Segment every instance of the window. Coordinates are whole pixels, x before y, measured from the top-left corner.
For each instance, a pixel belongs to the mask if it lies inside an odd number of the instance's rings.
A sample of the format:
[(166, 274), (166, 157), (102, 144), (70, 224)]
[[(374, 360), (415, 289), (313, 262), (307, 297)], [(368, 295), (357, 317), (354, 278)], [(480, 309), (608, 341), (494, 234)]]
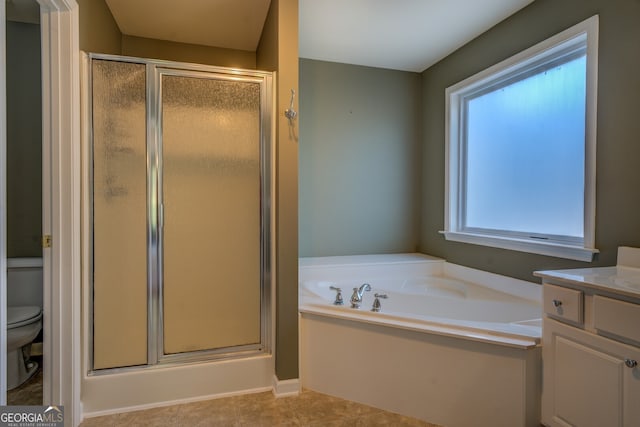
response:
[(541, 43), (446, 89), (446, 105), (448, 116), (446, 141), (447, 145), (445, 223), (444, 236), (450, 240), (586, 261), (591, 261), (595, 250), (595, 151), (598, 17), (595, 16)]

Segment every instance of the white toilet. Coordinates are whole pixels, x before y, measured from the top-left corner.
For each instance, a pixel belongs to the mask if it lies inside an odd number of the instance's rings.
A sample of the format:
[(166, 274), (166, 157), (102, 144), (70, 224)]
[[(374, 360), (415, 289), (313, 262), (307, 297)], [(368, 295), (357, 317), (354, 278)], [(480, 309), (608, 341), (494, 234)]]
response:
[(31, 344), (42, 328), (42, 258), (12, 258), (7, 260), (7, 391), (16, 388), (32, 377), (38, 371), (38, 364), (30, 360)]

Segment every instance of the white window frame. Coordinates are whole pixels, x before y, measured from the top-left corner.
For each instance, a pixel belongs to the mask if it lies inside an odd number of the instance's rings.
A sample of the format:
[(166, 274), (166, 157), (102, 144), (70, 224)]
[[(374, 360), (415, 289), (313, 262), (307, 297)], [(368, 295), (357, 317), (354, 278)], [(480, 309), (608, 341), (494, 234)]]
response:
[[(597, 103), (598, 31), (598, 16), (596, 15), (540, 43), (462, 81), (446, 89), (445, 94), (446, 124), (445, 195), (445, 230), (441, 232), (448, 240), (590, 262), (594, 254), (599, 252), (595, 247), (595, 210), (596, 188), (595, 182)], [(586, 86), (585, 149), (584, 238), (577, 243), (560, 239), (540, 239), (538, 235), (528, 238), (520, 236), (510, 236), (506, 233), (491, 233), (490, 230), (472, 231), (463, 228), (463, 201), (466, 196), (463, 179), (464, 167), (462, 156), (464, 149), (465, 121), (463, 108), (465, 96), (475, 93), (481, 88), (494, 85), (498, 82), (506, 80), (554, 57), (562, 52), (585, 43), (587, 55), (586, 72)]]

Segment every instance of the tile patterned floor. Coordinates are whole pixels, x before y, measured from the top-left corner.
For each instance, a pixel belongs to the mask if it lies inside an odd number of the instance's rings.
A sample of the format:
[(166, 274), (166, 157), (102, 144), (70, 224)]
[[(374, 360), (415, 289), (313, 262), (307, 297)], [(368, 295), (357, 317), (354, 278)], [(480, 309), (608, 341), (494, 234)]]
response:
[[(401, 427), (438, 427), (438, 426), (415, 419), (383, 411), (379, 409), (307, 390), (296, 396), (276, 399), (271, 392), (258, 393), (125, 413), (85, 419), (79, 427), (111, 427), (130, 426), (150, 427), (154, 426), (167, 427), (261, 427), (284, 426), (331, 427), (371, 427), (378, 426)], [(7, 405), (42, 405), (42, 368), (38, 373), (22, 386), (7, 393)]]
[(202, 427), (206, 426), (243, 427), (301, 426), (316, 427), (371, 427), (376, 426), (439, 427), (416, 419), (383, 411), (379, 409), (310, 391), (304, 391), (300, 395), (292, 397), (275, 398), (271, 392), (252, 394), (159, 408), (85, 419), (79, 427), (153, 426), (172, 427)]
[(14, 390), (7, 391), (7, 405), (42, 405), (43, 396), (42, 381), (43, 381), (42, 374), (42, 357), (33, 357), (33, 360), (37, 361), (40, 366), (37, 373), (29, 380)]

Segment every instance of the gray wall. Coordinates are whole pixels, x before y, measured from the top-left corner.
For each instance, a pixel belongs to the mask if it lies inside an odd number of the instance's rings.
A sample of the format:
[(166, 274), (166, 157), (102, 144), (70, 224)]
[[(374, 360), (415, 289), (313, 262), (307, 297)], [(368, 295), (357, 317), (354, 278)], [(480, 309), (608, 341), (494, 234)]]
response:
[[(538, 269), (615, 265), (617, 247), (621, 245), (640, 246), (640, 169), (637, 164), (640, 157), (640, 122), (638, 100), (640, 93), (640, 0), (538, 0), (422, 73), (423, 125), (422, 197), (420, 251), (445, 258), (451, 262), (528, 280), (536, 280), (531, 273)], [(444, 228), (444, 155), (445, 127), (444, 94), (445, 88), (549, 37), (595, 14), (600, 14), (597, 145), (597, 191), (596, 246), (601, 252), (592, 264), (446, 241), (438, 232)]]
[(299, 253), (300, 257), (377, 253), (414, 252), (417, 248), (419, 231), (420, 189), (419, 169), (420, 149), (420, 74), (319, 61), (300, 59), (299, 224)]
[[(636, 166), (640, 155), (640, 124), (637, 98), (640, 93), (640, 50), (637, 45), (640, 38), (640, 0), (537, 0), (422, 73), (419, 83), (411, 73), (300, 59), (300, 206), (299, 210), (300, 256), (315, 256), (402, 252), (418, 250), (459, 264), (536, 282), (532, 274), (534, 270), (615, 265), (617, 246), (640, 246), (640, 168)], [(595, 14), (600, 16), (597, 143), (596, 247), (600, 250), (592, 264), (448, 241), (438, 232), (444, 228), (445, 88), (450, 86), (551, 36)], [(419, 147), (414, 144), (416, 137), (422, 141)], [(420, 155), (420, 165), (414, 161)]]
[(40, 49), (40, 25), (7, 21), (7, 48), (6, 52), (7, 74), (7, 236), (7, 249), (8, 257), (38, 257), (42, 255), (41, 243), (42, 217), (42, 176), (41, 172), (42, 152), (41, 76)]
[[(298, 378), (298, 213), (298, 122), (289, 123), (283, 112), (288, 108), (291, 88), (299, 93), (298, 34), (298, 0), (272, 0), (269, 9), (256, 53), (256, 62), (258, 69), (276, 71), (276, 130), (275, 176), (276, 196), (272, 202), (276, 204), (275, 245), (276, 276), (275, 291), (276, 315), (275, 348), (275, 373), (279, 380)], [(296, 102), (294, 109), (299, 108)]]

